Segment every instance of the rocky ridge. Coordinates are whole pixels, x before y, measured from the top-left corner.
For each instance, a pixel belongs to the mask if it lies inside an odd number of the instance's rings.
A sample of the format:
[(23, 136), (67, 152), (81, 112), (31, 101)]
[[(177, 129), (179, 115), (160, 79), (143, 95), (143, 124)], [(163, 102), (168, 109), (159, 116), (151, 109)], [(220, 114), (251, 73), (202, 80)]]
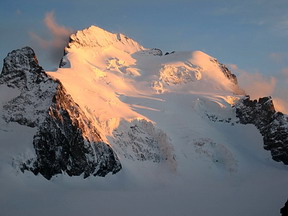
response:
[(221, 63), (216, 59), (215, 58), (211, 58), (210, 61), (218, 65), (218, 66), (226, 77), (232, 82), (237, 85), (238, 83), (236, 75), (231, 72), (226, 66), (227, 65), (225, 65)]
[(29, 47), (25, 47), (21, 49), (12, 51), (5, 59), (2, 72), (0, 76), (0, 84), (13, 88), (17, 88), (21, 92), (19, 96), (11, 100), (3, 106), (3, 118), (7, 123), (14, 122), (31, 127), (37, 127), (37, 132), (33, 139), (33, 144), (36, 154), (36, 158), (30, 158), (20, 164), (21, 171), (29, 170), (36, 174), (40, 173), (48, 179), (57, 174), (64, 172), (71, 176), (83, 175), (87, 177), (91, 175), (104, 176), (110, 172), (115, 173), (121, 169), (121, 165), (117, 156), (109, 145), (103, 141), (97, 129), (85, 115), (84, 113), (67, 92), (59, 81), (51, 79), (38, 64), (34, 51)]
[(276, 161), (280, 162), (280, 161), (287, 165), (288, 165), (288, 117), (282, 113), (275, 110), (271, 97), (263, 97), (258, 100), (251, 100), (248, 95), (237, 102), (235, 106), (236, 110), (236, 114), (242, 124), (254, 124), (258, 129), (262, 135), (265, 149), (271, 151), (272, 158)]

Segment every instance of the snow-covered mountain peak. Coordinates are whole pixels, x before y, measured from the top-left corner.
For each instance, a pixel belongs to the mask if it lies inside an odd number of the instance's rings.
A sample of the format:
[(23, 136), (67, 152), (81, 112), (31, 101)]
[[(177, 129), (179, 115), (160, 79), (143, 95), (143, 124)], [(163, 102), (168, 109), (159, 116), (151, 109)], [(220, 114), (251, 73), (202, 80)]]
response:
[(78, 31), (70, 36), (70, 42), (68, 46), (70, 48), (81, 48), (88, 47), (93, 48), (91, 47), (98, 48), (110, 48), (108, 47), (112, 45), (115, 47), (122, 48), (126, 45), (127, 51), (130, 50), (136, 49), (134, 51), (143, 49), (143, 47), (135, 41), (132, 39), (120, 33), (116, 33), (116, 34), (109, 32), (99, 27), (92, 25), (92, 26), (83, 30), (79, 31)]
[[(135, 108), (138, 104), (131, 104), (125, 100), (130, 97), (149, 97), (158, 99), (157, 95), (167, 93), (173, 93), (199, 95), (209, 95), (211, 101), (218, 101), (219, 97), (224, 99), (229, 105), (231, 97), (240, 92), (238, 87), (236, 78), (225, 66), (221, 64), (214, 58), (200, 51), (190, 52), (171, 52), (164, 55), (161, 50), (155, 48), (151, 49), (145, 48), (133, 40), (121, 34), (114, 34), (92, 25), (90, 28), (79, 31), (71, 36), (71, 41), (66, 49), (66, 54), (62, 60), (61, 67), (58, 71), (48, 73), (53, 77), (60, 80), (74, 99), (92, 120), (97, 116), (96, 125), (101, 125), (99, 129), (106, 135), (113, 135), (113, 130), (119, 126), (121, 120), (131, 121), (134, 119), (148, 119), (153, 120), (139, 112)], [(157, 110), (153, 107), (149, 108), (146, 109)]]
[[(69, 201), (72, 216), (76, 212), (94, 213), (96, 209), (99, 214), (142, 215), (234, 215), (275, 215), (281, 201), (287, 198), (288, 168), (271, 160), (271, 155), (262, 148), (271, 151), (273, 159), (288, 164), (288, 117), (275, 111), (271, 98), (265, 98), (255, 101), (237, 94), (239, 89), (236, 78), (227, 67), (214, 58), (200, 51), (190, 52), (177, 52), (164, 53), (158, 49), (146, 49), (121, 34), (112, 34), (95, 26), (72, 35), (60, 68), (55, 72), (45, 72), (38, 64), (33, 50), (28, 47), (10, 52), (5, 60), (3, 71), (0, 77), (0, 180), (1, 189), (0, 202), (2, 213), (18, 215), (18, 209), (24, 210), (24, 215), (36, 215), (40, 209), (35, 209), (42, 200), (43, 193), (56, 202), (50, 204), (47, 213), (58, 214), (67, 203), (60, 200)], [(27, 171), (41, 174), (47, 179), (54, 178), (49, 183)], [(21, 200), (21, 208), (15, 205), (15, 197), (31, 197)], [(72, 176), (92, 177), (82, 182), (79, 178), (67, 178)], [(109, 175), (105, 178), (91, 178), (95, 175), (102, 176)], [(38, 193), (31, 192), (30, 188), (36, 188)], [(16, 173), (18, 169), (25, 173)]]
[(83, 68), (87, 68), (94, 73), (94, 77), (103, 78), (110, 83), (114, 83), (107, 77), (112, 76), (116, 76), (121, 79), (129, 79), (137, 82), (137, 88), (144, 85), (146, 89), (150, 89), (157, 93), (187, 91), (204, 91), (208, 92), (223, 91), (238, 94), (243, 93), (237, 84), (237, 80), (235, 75), (231, 73), (226, 66), (220, 63), (214, 58), (201, 51), (187, 52), (168, 52), (164, 55), (160, 49), (155, 48), (149, 49), (144, 47), (135, 41), (122, 34), (113, 34), (96, 26), (92, 26), (88, 28), (71, 35), (69, 44), (65, 50), (66, 54), (61, 61), (60, 67), (65, 68), (73, 68), (73, 71), (87, 77), (83, 73)]

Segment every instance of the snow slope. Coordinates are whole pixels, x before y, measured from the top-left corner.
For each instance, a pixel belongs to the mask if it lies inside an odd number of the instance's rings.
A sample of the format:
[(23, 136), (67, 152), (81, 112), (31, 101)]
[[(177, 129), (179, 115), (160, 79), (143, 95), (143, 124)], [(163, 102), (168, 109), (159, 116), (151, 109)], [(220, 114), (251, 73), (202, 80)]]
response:
[[(83, 180), (83, 176), (71, 178), (64, 173), (54, 177), (49, 182), (41, 176), (36, 176), (28, 172), (22, 173), (9, 164), (14, 158), (25, 153), (32, 154), (32, 129), (12, 123), (8, 124), (1, 119), (0, 124), (0, 183), (1, 187), (0, 204), (3, 215), (119, 215), (197, 215), (270, 216), (279, 214), (279, 210), (285, 203), (287, 196), (288, 171), (286, 166), (272, 160), (269, 152), (264, 150), (262, 137), (254, 125), (240, 125), (232, 106), (243, 94), (234, 77), (214, 58), (202, 52), (174, 52), (164, 56), (159, 49), (146, 49), (133, 40), (121, 34), (113, 34), (97, 27), (93, 26), (71, 36), (71, 40), (66, 50), (59, 69), (55, 72), (47, 72), (54, 79), (58, 79), (101, 134), (103, 140), (108, 143), (117, 154), (122, 165), (122, 169), (117, 175), (108, 175), (104, 178), (89, 177)], [(2, 105), (8, 100), (7, 96), (17, 94), (7, 87), (1, 87), (0, 96)]]

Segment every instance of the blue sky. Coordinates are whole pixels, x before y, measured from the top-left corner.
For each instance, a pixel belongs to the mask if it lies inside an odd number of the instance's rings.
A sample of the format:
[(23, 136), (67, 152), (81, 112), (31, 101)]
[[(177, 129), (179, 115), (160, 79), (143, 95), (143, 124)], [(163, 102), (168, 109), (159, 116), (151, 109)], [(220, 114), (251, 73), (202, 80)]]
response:
[(0, 58), (3, 59), (9, 51), (28, 45), (35, 49), (41, 64), (46, 70), (56, 66), (56, 62), (51, 62), (45, 50), (39, 48), (30, 33), (34, 33), (48, 40), (52, 37), (43, 21), (46, 14), (52, 11), (58, 24), (74, 30), (80, 30), (91, 25), (96, 25), (109, 31), (123, 33), (133, 38), (145, 47), (157, 47), (164, 51), (201, 50), (214, 57), (223, 63), (236, 65), (242, 70), (281, 77), (288, 67), (288, 46), (287, 42), (288, 30), (288, 0), (282, 0), (204, 0), (104, 0), (51, 0), (47, 1), (31, 0), (2, 0), (0, 10), (0, 26), (1, 30), (0, 39)]
[[(48, 1), (24, 0), (2, 0), (0, 11), (1, 17), (0, 21), (1, 33), (0, 37), (1, 45), (1, 58), (3, 59), (10, 50), (27, 45), (33, 46), (35, 42), (28, 32), (33, 32), (49, 40), (49, 33), (43, 22), (44, 17), (47, 12), (53, 11), (58, 24), (78, 31), (91, 25), (96, 25), (113, 32), (121, 32), (133, 38), (145, 47), (157, 47), (165, 51), (178, 50), (201, 50), (217, 58), (222, 62), (236, 65), (243, 69), (251, 71), (259, 71), (266, 74), (276, 74), (288, 66), (287, 62), (288, 56), (287, 50), (288, 22), (288, 1), (282, 0), (267, 1), (263, 0), (238, 1), (228, 0), (189, 0), (144, 0), (126, 0), (121, 1), (117, 0), (94, 1), (86, 0), (79, 1), (75, 0), (68, 1), (64, 0), (60, 1), (52, 0)], [(41, 54), (40, 61), (45, 68), (52, 66)], [(35, 46), (36, 52), (42, 51)]]

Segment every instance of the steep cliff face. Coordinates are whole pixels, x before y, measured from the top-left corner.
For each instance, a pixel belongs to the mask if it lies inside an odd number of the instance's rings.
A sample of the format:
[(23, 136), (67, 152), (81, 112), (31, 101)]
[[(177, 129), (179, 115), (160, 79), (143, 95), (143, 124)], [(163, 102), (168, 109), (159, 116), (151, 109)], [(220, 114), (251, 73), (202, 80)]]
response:
[(265, 97), (258, 100), (250, 100), (249, 95), (241, 100), (236, 104), (236, 114), (242, 124), (254, 124), (259, 130), (263, 137), (264, 144), (264, 148), (271, 151), (272, 157), (275, 161), (282, 162), (288, 165), (288, 116), (280, 112), (276, 112), (271, 97)]
[(51, 105), (44, 121), (39, 127), (38, 131), (34, 137), (33, 144), (37, 155), (37, 159), (30, 170), (37, 174), (40, 173), (48, 179), (54, 175), (64, 172), (71, 176), (76, 176), (84, 174), (84, 178), (91, 175), (104, 176), (110, 172), (115, 173), (121, 169), (121, 166), (116, 154), (113, 151), (110, 146), (103, 142), (98, 131), (88, 118), (84, 114), (79, 107), (67, 93), (61, 84), (59, 84)]
[(9, 87), (19, 90), (19, 95), (4, 105), (3, 110), (3, 117), (6, 122), (17, 122), (22, 125), (26, 125), (30, 127), (35, 127), (43, 122), (47, 109), (50, 105), (53, 97), (56, 91), (57, 83), (47, 76), (42, 67), (38, 65), (38, 62), (34, 52), (30, 47), (24, 47), (24, 48), (10, 52), (4, 60), (3, 69), (0, 78), (0, 84), (5, 84)]
[(45, 178), (49, 179), (54, 175), (64, 172), (71, 176), (77, 176), (82, 174), (86, 177), (93, 175), (104, 176), (110, 172), (115, 173), (121, 169), (121, 165), (116, 155), (108, 144), (103, 142), (99, 133), (96, 128), (85, 115), (80, 108), (67, 93), (61, 83), (48, 77), (44, 71), (38, 64), (34, 51), (30, 47), (26, 47), (19, 50), (12, 51), (4, 61), (3, 70), (0, 77), (0, 83), (19, 90), (20, 95), (13, 99), (3, 106), (3, 118), (7, 123), (14, 122), (31, 127), (38, 127), (37, 132), (33, 139), (33, 144), (36, 154), (36, 158), (31, 158), (19, 165), (22, 171), (29, 170), (36, 174), (41, 173)]

